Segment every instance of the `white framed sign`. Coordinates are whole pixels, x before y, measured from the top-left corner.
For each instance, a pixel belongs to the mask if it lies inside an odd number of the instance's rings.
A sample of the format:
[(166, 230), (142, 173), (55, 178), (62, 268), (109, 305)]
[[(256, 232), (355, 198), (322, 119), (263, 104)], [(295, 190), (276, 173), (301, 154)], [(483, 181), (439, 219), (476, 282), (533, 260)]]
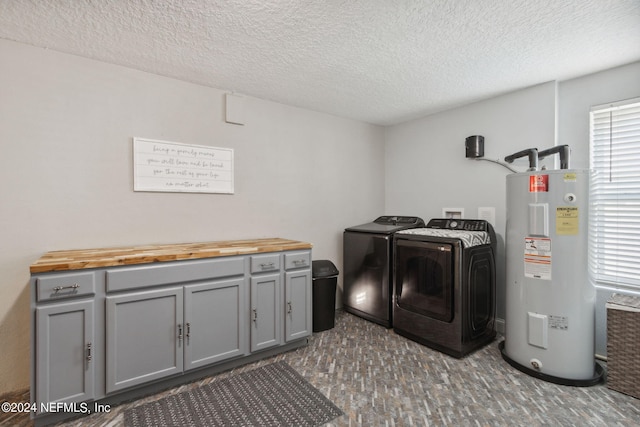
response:
[(233, 149), (186, 144), (140, 138), (133, 138), (134, 187), (134, 191), (212, 193), (234, 194), (234, 168)]

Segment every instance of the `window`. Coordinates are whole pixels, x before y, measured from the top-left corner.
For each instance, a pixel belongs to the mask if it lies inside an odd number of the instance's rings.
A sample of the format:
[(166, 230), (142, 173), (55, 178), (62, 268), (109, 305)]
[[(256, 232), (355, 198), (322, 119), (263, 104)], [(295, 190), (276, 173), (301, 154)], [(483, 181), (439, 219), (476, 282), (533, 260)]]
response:
[(601, 285), (608, 285), (620, 288), (640, 289), (640, 98), (627, 101), (593, 107), (590, 116), (591, 141), (590, 150), (591, 166), (596, 172), (591, 191), (591, 205), (590, 246), (596, 282)]

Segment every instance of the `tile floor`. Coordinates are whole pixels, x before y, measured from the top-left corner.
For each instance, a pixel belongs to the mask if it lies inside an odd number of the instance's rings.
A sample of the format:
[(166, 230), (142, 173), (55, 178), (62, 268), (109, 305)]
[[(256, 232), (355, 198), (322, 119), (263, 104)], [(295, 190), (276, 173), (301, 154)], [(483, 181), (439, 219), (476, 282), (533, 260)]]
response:
[[(334, 329), (314, 334), (309, 346), (241, 367), (217, 376), (228, 376), (283, 359), (346, 413), (327, 426), (565, 426), (640, 426), (640, 400), (611, 390), (602, 384), (591, 387), (571, 387), (552, 384), (528, 376), (510, 367), (501, 357), (498, 347), (498, 340), (462, 359), (456, 359), (406, 339), (385, 328), (338, 310)], [(209, 380), (204, 380), (179, 387), (140, 400), (114, 407), (109, 414), (95, 414), (85, 418), (61, 424), (66, 427), (95, 426), (123, 426), (123, 410), (159, 398), (170, 393), (178, 393)], [(3, 421), (12, 426), (27, 426), (31, 424), (26, 417)]]

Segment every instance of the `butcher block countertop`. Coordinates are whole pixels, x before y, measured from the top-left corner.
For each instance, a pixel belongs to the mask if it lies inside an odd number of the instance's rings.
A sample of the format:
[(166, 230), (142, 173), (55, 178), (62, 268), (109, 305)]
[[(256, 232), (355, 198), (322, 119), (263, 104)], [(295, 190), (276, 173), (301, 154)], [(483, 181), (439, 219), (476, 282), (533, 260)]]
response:
[(266, 239), (220, 241), (195, 243), (154, 245), (108, 248), (58, 251), (48, 252), (30, 266), (30, 273), (38, 273), (84, 269), (183, 260), (261, 253), (311, 249), (312, 245), (309, 243), (279, 238), (265, 238)]

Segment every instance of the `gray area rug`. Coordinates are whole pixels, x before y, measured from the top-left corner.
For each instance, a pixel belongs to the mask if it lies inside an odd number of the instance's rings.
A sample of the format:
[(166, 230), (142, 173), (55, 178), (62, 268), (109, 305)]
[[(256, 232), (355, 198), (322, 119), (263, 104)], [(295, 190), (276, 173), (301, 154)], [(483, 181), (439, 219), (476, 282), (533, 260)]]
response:
[(344, 413), (285, 362), (277, 362), (240, 374), (204, 385), (194, 389), (126, 410), (124, 415), (125, 427), (159, 426), (317, 426), (327, 423)]

